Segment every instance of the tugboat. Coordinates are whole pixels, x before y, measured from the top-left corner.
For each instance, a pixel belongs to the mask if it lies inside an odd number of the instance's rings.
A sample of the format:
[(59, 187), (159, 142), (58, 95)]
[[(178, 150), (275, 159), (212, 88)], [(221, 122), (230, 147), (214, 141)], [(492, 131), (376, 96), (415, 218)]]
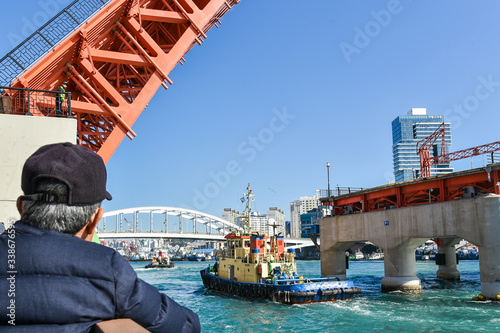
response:
[[(250, 218), (251, 214), (250, 199), (253, 195), (249, 184), (245, 195), (247, 203), (246, 209), (241, 217), (243, 232), (234, 232), (226, 235), (226, 249), (220, 253), (215, 263), (200, 271), (204, 286), (208, 289), (222, 294), (239, 296), (251, 299), (266, 299), (286, 304), (297, 304), (343, 300), (349, 300), (356, 294), (360, 293), (360, 289), (354, 286), (353, 281), (341, 281), (337, 277), (323, 278), (305, 278), (297, 273), (295, 259), (295, 249), (289, 249), (285, 252), (283, 236), (275, 235), (270, 236), (256, 232), (252, 232), (250, 228)], [(270, 251), (267, 245), (270, 240)]]
[(174, 267), (174, 263), (172, 262), (168, 256), (163, 256), (161, 251), (160, 250), (158, 257), (159, 258), (154, 258), (152, 262), (146, 265), (145, 268), (172, 268)]

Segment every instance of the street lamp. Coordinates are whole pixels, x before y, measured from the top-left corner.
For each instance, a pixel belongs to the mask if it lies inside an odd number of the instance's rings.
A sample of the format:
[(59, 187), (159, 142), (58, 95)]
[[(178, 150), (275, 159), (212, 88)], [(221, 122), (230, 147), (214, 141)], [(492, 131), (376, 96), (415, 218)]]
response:
[(327, 162), (327, 168), (328, 184), (328, 197), (330, 197), (331, 196), (330, 191), (330, 171), (329, 173), (330, 164), (331, 163)]

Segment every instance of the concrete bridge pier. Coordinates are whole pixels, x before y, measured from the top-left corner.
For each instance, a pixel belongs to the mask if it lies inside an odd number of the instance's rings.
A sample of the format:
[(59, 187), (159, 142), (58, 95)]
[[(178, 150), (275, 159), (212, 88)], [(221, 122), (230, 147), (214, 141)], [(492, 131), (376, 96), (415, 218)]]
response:
[(341, 280), (346, 280), (346, 271), (347, 267), (346, 262), (347, 258), (345, 252), (356, 242), (339, 242), (332, 247), (328, 249), (324, 249), (321, 246), (321, 277), (337, 277)]
[(416, 247), (425, 242), (427, 239), (411, 239), (397, 246), (384, 249), (384, 260), (385, 276), (381, 282), (381, 292), (401, 291), (405, 293), (419, 294), (422, 293), (421, 282), (416, 273), (416, 264), (415, 251)]
[(500, 268), (500, 196), (490, 196), (485, 198), (485, 203), (482, 208), (477, 214), (479, 219), (483, 222), (483, 227), (480, 233), (477, 241), (470, 241), (479, 246), (479, 251), (480, 274), (481, 284), (481, 294), (488, 299), (500, 300)]
[[(460, 273), (457, 267), (457, 257), (456, 253), (455, 244), (459, 242), (461, 238), (447, 238), (442, 240), (442, 245), (438, 245), (438, 256), (436, 259), (437, 263), (440, 263), (440, 260), (443, 260), (439, 267), (437, 271), (437, 277), (444, 280), (460, 281)], [(445, 258), (443, 259), (438, 259), (439, 255)]]
[(499, 300), (500, 302), (500, 245), (493, 245), (491, 246), (484, 246), (479, 248), (480, 258), (479, 256), (480, 266), (481, 294), (488, 299)]

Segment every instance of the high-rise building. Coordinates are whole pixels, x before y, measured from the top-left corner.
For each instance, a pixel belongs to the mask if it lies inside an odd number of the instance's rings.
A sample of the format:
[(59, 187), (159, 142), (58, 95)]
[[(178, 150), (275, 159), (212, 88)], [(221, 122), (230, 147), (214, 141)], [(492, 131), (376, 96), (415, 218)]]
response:
[(304, 214), (308, 212), (313, 209), (318, 208), (319, 204), (319, 198), (316, 196), (309, 197), (305, 196), (301, 196), (303, 197), (300, 197), (300, 214)]
[(301, 216), (300, 209), (301, 204), (300, 200), (294, 200), (294, 201), (290, 203), (290, 235), (288, 235), (292, 238), (300, 238), (301, 236), (301, 227), (300, 214)]
[(265, 215), (261, 215), (260, 212), (252, 212), (250, 218), (250, 227), (251, 231), (257, 231), (257, 232), (269, 234), (269, 221), (267, 216)]
[(301, 215), (306, 214), (310, 211), (318, 208), (320, 203), (318, 195), (309, 197), (307, 196), (301, 196), (300, 200), (296, 200), (290, 203), (290, 237), (295, 238), (301, 238), (303, 233), (302, 226)]
[(224, 210), (222, 213), (222, 219), (237, 224), (238, 218), (240, 215), (239, 211), (229, 208), (224, 208)]
[[(284, 211), (276, 207), (270, 207), (267, 214), (270, 228), (269, 235), (273, 237), (272, 231), (275, 230), (276, 234), (282, 236), (287, 236), (285, 235), (286, 229), (286, 221)], [(272, 226), (274, 225), (275, 227)]]
[[(444, 121), (444, 117), (440, 115), (427, 115), (427, 108), (412, 108), (406, 115), (395, 118), (392, 123), (393, 151), (393, 161), (395, 180), (397, 182), (411, 180), (419, 177), (420, 173), (420, 158), (417, 152), (417, 143), (435, 132)], [(433, 176), (453, 172), (453, 168), (450, 167), (450, 163), (435, 165), (431, 167), (431, 175)], [(450, 123), (445, 123), (445, 152), (448, 153), (451, 142), (451, 127)], [(436, 140), (430, 152), (431, 157), (440, 155), (441, 151), (441, 140)]]

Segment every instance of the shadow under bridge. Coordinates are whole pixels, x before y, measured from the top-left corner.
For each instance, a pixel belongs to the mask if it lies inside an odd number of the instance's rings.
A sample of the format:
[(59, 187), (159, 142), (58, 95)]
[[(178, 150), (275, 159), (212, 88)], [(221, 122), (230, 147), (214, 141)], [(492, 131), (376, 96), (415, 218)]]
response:
[(97, 231), (98, 235), (101, 239), (118, 238), (160, 238), (183, 239), (224, 240), (224, 236), (231, 231), (242, 230), (240, 227), (233, 223), (212, 215), (190, 209), (173, 207), (136, 207), (112, 211), (105, 213), (97, 226)]

